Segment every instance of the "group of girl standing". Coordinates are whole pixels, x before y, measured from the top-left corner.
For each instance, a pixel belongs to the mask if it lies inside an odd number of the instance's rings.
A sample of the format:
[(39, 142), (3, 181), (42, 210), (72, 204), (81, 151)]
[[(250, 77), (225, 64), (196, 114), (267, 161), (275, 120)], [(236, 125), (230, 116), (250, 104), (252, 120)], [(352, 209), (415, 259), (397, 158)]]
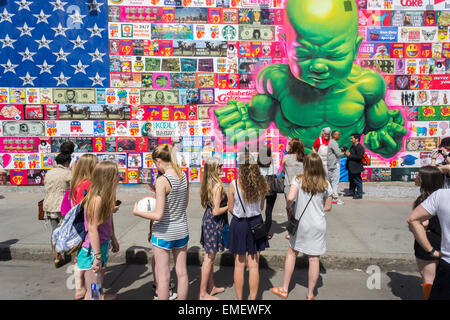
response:
[[(227, 192), (220, 178), (223, 173), (221, 159), (213, 157), (206, 161), (201, 188), (201, 202), (205, 210), (202, 222), (201, 243), (205, 250), (201, 272), (200, 299), (218, 299), (214, 297), (225, 289), (216, 287), (213, 276), (214, 261), (217, 253), (228, 249), (234, 256), (234, 285), (237, 299), (243, 299), (244, 276), (246, 264), (248, 264), (249, 276), (250, 299), (256, 299), (259, 287), (259, 267), (260, 253), (269, 247), (270, 232), (266, 235), (255, 239), (252, 229), (263, 223), (262, 213), (267, 199), (271, 215), (276, 196), (271, 195), (262, 166), (273, 165), (270, 153), (266, 147), (261, 153), (259, 161), (255, 161), (248, 152), (239, 156), (237, 179), (230, 183)], [(102, 284), (110, 246), (115, 253), (120, 249), (114, 230), (113, 214), (120, 209), (116, 201), (116, 191), (119, 180), (118, 168), (115, 163), (107, 161), (98, 163), (95, 155), (85, 154), (74, 164), (69, 186), (72, 205), (83, 203), (85, 210), (85, 226), (88, 234), (78, 254), (74, 270), (76, 287), (75, 299), (91, 299), (90, 287), (93, 282)], [(158, 300), (169, 300), (170, 273), (170, 255), (173, 255), (177, 279), (177, 298), (184, 301), (188, 296), (187, 247), (189, 236), (186, 211), (189, 201), (189, 185), (187, 177), (178, 165), (171, 145), (160, 145), (152, 153), (154, 163), (160, 174), (155, 183), (156, 205), (152, 212), (140, 212), (135, 204), (133, 215), (154, 221), (151, 239), (154, 261), (153, 271)], [(309, 283), (307, 299), (312, 299), (319, 272), (319, 256), (325, 252), (325, 224), (324, 210), (331, 210), (331, 189), (326, 179), (320, 157), (315, 153), (305, 156), (300, 139), (294, 139), (289, 143), (288, 154), (283, 161), (283, 170), (287, 178), (286, 187), (287, 213), (297, 218), (305, 211), (299, 225), (299, 231), (290, 240), (290, 246), (286, 256), (284, 281), (281, 287), (272, 288), (271, 292), (287, 299), (289, 283), (295, 264), (295, 258), (300, 251), (308, 255), (310, 259)], [(266, 220), (266, 230), (270, 231), (270, 219), (268, 225)], [(228, 223), (228, 213), (233, 215)], [(103, 295), (102, 298), (115, 298)]]

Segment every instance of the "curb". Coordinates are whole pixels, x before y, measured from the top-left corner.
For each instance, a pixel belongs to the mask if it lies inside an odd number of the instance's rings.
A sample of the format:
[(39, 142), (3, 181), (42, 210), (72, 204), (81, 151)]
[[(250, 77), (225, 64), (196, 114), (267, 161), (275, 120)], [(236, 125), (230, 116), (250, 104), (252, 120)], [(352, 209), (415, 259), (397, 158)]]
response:
[[(412, 254), (389, 254), (373, 255), (365, 254), (331, 253), (321, 256), (321, 272), (326, 272), (327, 269), (334, 269), (364, 271), (370, 266), (376, 265), (383, 271), (394, 271), (416, 272), (417, 268), (415, 259)], [(36, 245), (0, 245), (0, 261), (19, 260), (46, 261), (53, 261), (54, 255), (52, 251), (48, 246)], [(110, 255), (109, 262), (121, 264), (147, 264), (151, 263), (152, 253), (150, 248), (134, 246), (122, 251)], [(284, 269), (285, 251), (268, 250), (261, 253), (260, 267), (280, 270)], [(204, 252), (197, 247), (192, 247), (188, 249), (187, 262), (188, 265), (200, 266), (202, 264)], [(228, 252), (218, 253), (215, 262), (215, 266), (221, 266), (234, 267), (234, 258), (232, 254)], [(296, 269), (306, 269), (308, 266), (308, 260), (306, 256), (298, 256), (296, 263)]]

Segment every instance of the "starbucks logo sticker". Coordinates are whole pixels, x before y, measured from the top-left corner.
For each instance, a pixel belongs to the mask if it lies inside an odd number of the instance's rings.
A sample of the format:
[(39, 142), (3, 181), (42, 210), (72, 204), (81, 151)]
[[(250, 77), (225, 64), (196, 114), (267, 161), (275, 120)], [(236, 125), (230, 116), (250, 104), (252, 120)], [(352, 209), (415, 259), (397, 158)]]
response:
[(235, 27), (230, 25), (226, 25), (222, 30), (222, 35), (225, 41), (226, 40), (234, 40), (236, 36), (237, 32)]

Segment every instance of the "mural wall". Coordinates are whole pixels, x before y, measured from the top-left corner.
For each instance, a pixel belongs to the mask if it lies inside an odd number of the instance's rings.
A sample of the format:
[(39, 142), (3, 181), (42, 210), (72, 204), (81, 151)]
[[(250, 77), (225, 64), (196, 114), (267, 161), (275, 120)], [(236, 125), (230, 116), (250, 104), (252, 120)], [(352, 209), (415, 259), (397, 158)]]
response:
[(349, 145), (349, 135), (354, 132), (364, 133), (363, 141), (372, 162), (365, 172), (365, 179), (371, 181), (411, 181), (421, 165), (429, 164), (431, 151), (436, 148), (441, 138), (449, 135), (450, 109), (448, 90), (450, 86), (450, 1), (430, 0), (355, 1), (351, 0), (288, 0), (287, 5), (280, 0), (63, 0), (45, 1), (20, 0), (0, 2), (0, 184), (30, 185), (42, 184), (46, 171), (55, 165), (54, 159), (62, 142), (71, 139), (76, 145), (75, 158), (86, 152), (97, 154), (100, 160), (112, 160), (118, 162), (123, 183), (149, 183), (156, 177), (151, 154), (157, 144), (171, 143), (177, 148), (180, 161), (192, 182), (200, 182), (202, 163), (218, 151), (224, 160), (225, 182), (232, 180), (236, 173), (236, 151), (245, 140), (253, 140), (252, 151), (257, 152), (257, 141), (272, 144), (276, 163), (281, 161), (287, 137), (300, 136), (308, 149), (323, 127), (329, 126), (342, 132), (342, 144)]

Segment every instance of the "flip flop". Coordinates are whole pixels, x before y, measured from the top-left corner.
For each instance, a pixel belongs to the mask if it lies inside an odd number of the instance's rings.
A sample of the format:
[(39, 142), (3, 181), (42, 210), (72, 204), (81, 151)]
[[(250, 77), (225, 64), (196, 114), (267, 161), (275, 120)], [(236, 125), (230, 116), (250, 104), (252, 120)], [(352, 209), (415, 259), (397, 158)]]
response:
[(280, 287), (274, 287), (276, 288), (271, 288), (271, 292), (276, 295), (284, 299), (287, 299), (288, 297), (288, 292), (284, 290)]

